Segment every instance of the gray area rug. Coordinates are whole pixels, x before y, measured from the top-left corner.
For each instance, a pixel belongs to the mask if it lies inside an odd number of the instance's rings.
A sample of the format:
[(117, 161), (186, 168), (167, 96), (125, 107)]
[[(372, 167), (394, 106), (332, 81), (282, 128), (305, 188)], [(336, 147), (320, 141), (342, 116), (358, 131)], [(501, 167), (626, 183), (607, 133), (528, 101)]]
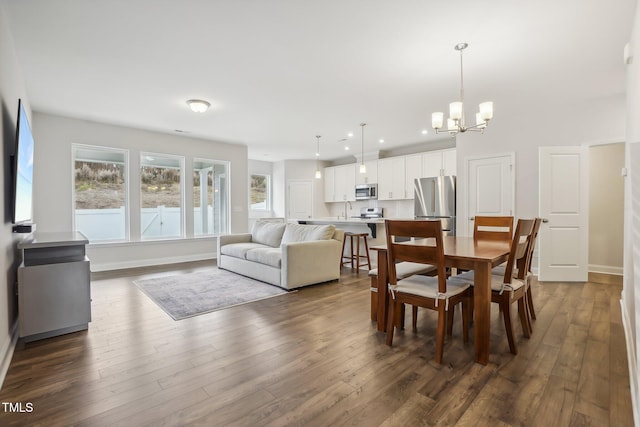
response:
[(217, 269), (212, 271), (189, 273), (179, 275), (137, 280), (133, 283), (175, 320), (178, 320), (251, 302), (288, 293), (283, 289), (224, 270)]

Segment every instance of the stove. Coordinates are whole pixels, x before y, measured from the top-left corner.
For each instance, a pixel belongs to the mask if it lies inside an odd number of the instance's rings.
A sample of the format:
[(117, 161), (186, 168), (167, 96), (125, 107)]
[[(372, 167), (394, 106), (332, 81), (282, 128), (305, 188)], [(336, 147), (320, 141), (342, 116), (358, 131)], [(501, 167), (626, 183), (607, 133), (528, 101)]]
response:
[(369, 219), (374, 219), (383, 218), (383, 208), (379, 207), (370, 208), (364, 207), (360, 209), (360, 215), (356, 216), (352, 216), (352, 218)]

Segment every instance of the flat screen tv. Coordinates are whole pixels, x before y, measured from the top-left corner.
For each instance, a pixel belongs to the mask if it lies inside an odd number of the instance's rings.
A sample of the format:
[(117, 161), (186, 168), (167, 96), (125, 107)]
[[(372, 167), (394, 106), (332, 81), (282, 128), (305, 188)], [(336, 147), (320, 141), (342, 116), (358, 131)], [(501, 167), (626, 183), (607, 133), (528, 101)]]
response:
[(16, 128), (16, 151), (14, 168), (13, 217), (13, 224), (24, 224), (32, 222), (33, 186), (33, 171), (34, 141), (31, 129), (22, 101), (19, 100), (17, 125)]

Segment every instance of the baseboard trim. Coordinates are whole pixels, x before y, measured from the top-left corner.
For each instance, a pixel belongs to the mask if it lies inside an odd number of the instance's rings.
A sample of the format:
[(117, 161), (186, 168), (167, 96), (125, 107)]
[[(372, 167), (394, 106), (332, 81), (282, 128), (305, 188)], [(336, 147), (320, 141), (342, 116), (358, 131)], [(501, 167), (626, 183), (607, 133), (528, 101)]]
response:
[(16, 321), (13, 326), (11, 334), (11, 338), (5, 347), (0, 350), (0, 355), (2, 355), (2, 362), (0, 365), (0, 390), (3, 387), (5, 378), (9, 368), (12, 358), (18, 339), (18, 322)]
[(604, 274), (617, 275), (622, 276), (623, 274), (623, 268), (621, 267), (617, 267), (602, 265), (589, 264), (588, 269), (589, 272), (600, 273)]
[(142, 259), (122, 262), (110, 263), (97, 263), (91, 262), (91, 272), (98, 272), (118, 270), (143, 267), (181, 263), (216, 259), (216, 254), (207, 253), (205, 254), (198, 254), (148, 259)]
[(620, 301), (621, 306), (622, 320), (626, 343), (630, 383), (631, 399), (633, 414), (636, 425), (640, 422), (640, 402), (638, 402), (638, 377), (637, 362), (635, 348), (633, 345), (631, 324), (629, 315), (626, 309), (626, 305), (623, 297)]

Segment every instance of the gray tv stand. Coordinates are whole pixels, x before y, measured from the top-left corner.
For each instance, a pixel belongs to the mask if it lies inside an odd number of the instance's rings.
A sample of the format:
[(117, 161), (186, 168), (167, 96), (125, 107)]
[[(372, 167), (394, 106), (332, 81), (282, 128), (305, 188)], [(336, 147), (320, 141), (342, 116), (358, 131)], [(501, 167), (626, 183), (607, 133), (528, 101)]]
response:
[(22, 252), (22, 263), (18, 269), (18, 288), (19, 334), (26, 342), (88, 329), (88, 324), (91, 320), (90, 274), (89, 263), (85, 248), (88, 241), (85, 236), (78, 232), (68, 232), (56, 233), (39, 231), (31, 234), (17, 245)]

